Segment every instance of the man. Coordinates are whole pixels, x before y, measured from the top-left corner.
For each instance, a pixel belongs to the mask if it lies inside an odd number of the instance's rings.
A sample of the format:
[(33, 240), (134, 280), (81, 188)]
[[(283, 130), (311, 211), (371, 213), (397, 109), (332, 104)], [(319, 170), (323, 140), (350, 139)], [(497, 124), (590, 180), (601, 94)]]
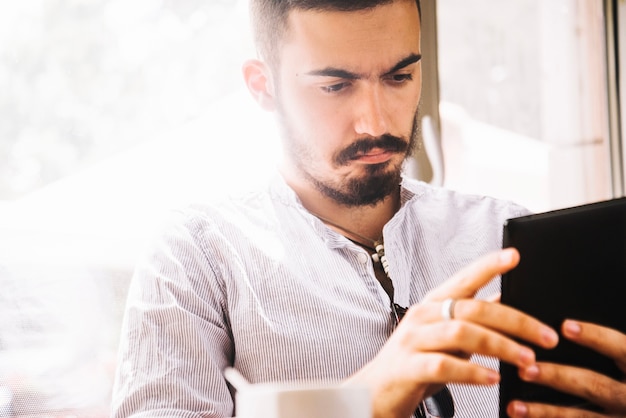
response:
[[(486, 298), (498, 294), (498, 282), (493, 278), (517, 265), (519, 256), (514, 249), (499, 250), (503, 220), (526, 213), (522, 207), (492, 199), (466, 196), (402, 178), (402, 164), (415, 146), (421, 85), (419, 4), (412, 0), (379, 1), (373, 0), (252, 0), (252, 13), (261, 59), (245, 63), (243, 77), (260, 106), (277, 114), (285, 152), (279, 175), (267, 190), (221, 204), (195, 207), (182, 213), (165, 232), (149, 258), (136, 269), (125, 319), (118, 376), (113, 402), (113, 416), (230, 417), (234, 414), (233, 396), (222, 372), (233, 366), (251, 382), (343, 379), (345, 383), (370, 387), (374, 417), (407, 417), (423, 407), (423, 400), (449, 386), (457, 417), (497, 417), (498, 359), (517, 365), (524, 378), (578, 394), (614, 413), (626, 414), (626, 385), (587, 371), (537, 363), (528, 342), (547, 348), (556, 346), (559, 334), (534, 319)], [(605, 328), (568, 320), (561, 335), (594, 348), (617, 360), (626, 373), (626, 336)], [(513, 416), (584, 416), (582, 411), (513, 402), (508, 411)], [(404, 307), (410, 307), (398, 325)]]

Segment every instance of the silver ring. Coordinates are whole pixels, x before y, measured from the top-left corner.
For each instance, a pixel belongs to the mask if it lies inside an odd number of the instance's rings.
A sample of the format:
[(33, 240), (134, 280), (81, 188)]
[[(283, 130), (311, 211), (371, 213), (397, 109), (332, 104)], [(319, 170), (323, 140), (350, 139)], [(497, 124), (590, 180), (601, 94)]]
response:
[(450, 320), (454, 319), (454, 309), (456, 301), (456, 300), (452, 298), (448, 298), (443, 301), (441, 308), (441, 316), (442, 316), (444, 320)]

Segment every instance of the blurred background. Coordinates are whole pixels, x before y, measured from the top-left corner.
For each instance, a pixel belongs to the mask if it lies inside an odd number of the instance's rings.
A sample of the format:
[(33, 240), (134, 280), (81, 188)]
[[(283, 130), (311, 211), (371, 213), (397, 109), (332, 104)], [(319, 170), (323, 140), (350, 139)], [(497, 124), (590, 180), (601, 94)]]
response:
[[(272, 117), (258, 110), (244, 89), (239, 69), (243, 60), (254, 55), (248, 31), (247, 0), (25, 0), (0, 4), (0, 417), (107, 417), (122, 311), (134, 263), (160, 222), (171, 209), (256, 187), (271, 175), (278, 148)], [(580, 0), (474, 0), (424, 0), (425, 106), (434, 123), (416, 157), (412, 173), (425, 181), (464, 191), (514, 200), (537, 212), (623, 195), (623, 163), (619, 79), (621, 18), (625, 7), (622, 1)]]

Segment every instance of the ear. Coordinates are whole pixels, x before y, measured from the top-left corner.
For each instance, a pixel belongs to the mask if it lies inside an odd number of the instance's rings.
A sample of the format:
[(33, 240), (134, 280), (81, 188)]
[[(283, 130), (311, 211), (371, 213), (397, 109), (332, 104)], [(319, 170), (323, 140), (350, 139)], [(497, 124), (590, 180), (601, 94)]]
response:
[(249, 90), (253, 97), (262, 108), (269, 111), (275, 110), (275, 96), (271, 73), (268, 67), (264, 62), (257, 60), (249, 60), (244, 63), (242, 69), (245, 82)]

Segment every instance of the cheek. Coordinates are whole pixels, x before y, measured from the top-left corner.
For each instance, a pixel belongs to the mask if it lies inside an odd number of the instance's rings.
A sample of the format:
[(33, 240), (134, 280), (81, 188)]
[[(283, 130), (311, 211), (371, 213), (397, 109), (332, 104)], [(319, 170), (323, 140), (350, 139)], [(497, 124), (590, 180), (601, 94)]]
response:
[(353, 140), (348, 134), (349, 118), (340, 107), (330, 101), (306, 91), (301, 91), (292, 95), (283, 103), (284, 113), (289, 119), (292, 129), (301, 137), (311, 143), (323, 153), (329, 153), (334, 152), (333, 147), (340, 147), (343, 142)]
[(313, 94), (306, 92), (301, 95), (300, 112), (304, 118), (303, 122), (317, 132), (324, 132), (328, 133), (329, 130), (336, 132), (341, 129), (341, 120), (345, 119), (341, 108), (336, 101), (330, 100), (320, 95)]
[(421, 85), (417, 85), (419, 86), (409, 91), (404, 92), (401, 96), (396, 98), (394, 109), (391, 114), (395, 121), (395, 126), (399, 128), (403, 131), (412, 130), (415, 116), (418, 110), (421, 96)]

